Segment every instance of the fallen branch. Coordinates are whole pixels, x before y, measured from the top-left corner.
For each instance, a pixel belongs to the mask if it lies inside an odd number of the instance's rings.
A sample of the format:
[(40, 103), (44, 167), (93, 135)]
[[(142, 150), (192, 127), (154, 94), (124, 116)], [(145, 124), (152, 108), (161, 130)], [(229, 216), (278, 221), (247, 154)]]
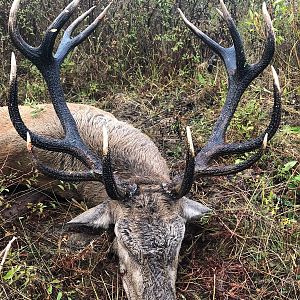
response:
[(7, 245), (4, 250), (2, 250), (0, 254), (0, 259), (2, 255), (3, 256), (2, 260), (0, 264), (0, 273), (2, 269), (4, 264), (7, 257), (12, 244), (17, 238), (15, 237), (13, 237), (9, 243)]

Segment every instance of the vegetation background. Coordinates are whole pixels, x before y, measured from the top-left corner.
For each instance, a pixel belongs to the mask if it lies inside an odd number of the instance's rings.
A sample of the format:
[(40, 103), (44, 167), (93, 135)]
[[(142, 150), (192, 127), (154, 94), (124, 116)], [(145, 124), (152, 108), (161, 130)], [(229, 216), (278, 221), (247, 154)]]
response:
[[(237, 175), (203, 180), (196, 183), (193, 192), (194, 198), (213, 207), (214, 214), (188, 227), (180, 256), (177, 285), (178, 299), (300, 299), (300, 112), (300, 15), (300, 1), (266, 1), (276, 33), (277, 48), (273, 63), (279, 72), (283, 100), (282, 124), (262, 160), (252, 168)], [(181, 130), (191, 124), (197, 148), (201, 147), (207, 138), (226, 96), (227, 80), (221, 61), (185, 27), (176, 9), (179, 5), (191, 21), (213, 38), (227, 46), (231, 42), (225, 25), (217, 14), (218, 1), (178, 0), (125, 0), (114, 2), (105, 20), (91, 37), (71, 54), (63, 66), (62, 78), (68, 102), (88, 103), (112, 112), (120, 119), (126, 120), (141, 129), (155, 141), (175, 172), (183, 168), (184, 146)], [(67, 242), (62, 232), (62, 225), (85, 208), (84, 203), (78, 203), (72, 199), (64, 200), (52, 196), (46, 201), (41, 200), (31, 206), (26, 216), (15, 219), (0, 218), (0, 251), (14, 235), (18, 237), (0, 275), (0, 299), (125, 299), (116, 258), (111, 253), (112, 233), (108, 231), (98, 236), (94, 242), (71, 250), (66, 246)], [(232, 122), (227, 140), (245, 140), (257, 135), (267, 125), (272, 105), (272, 78), (269, 67), (247, 90)], [(248, 62), (256, 62), (263, 49), (265, 33), (260, 0), (233, 0), (226, 3), (244, 39)], [(23, 2), (18, 18), (21, 31), (31, 45), (38, 45), (44, 30), (69, 1), (33, 0)], [(31, 106), (34, 114), (39, 112), (38, 103), (49, 102), (45, 85), (37, 70), (17, 53), (20, 88), (20, 98), (24, 104)], [(11, 1), (0, 0), (0, 104), (5, 106), (8, 93), (8, 86), (10, 54), (13, 49), (7, 33), (7, 22)], [(90, 0), (80, 4), (79, 13), (94, 5), (98, 5), (88, 24), (109, 2)], [(13, 191), (16, 185), (16, 178), (1, 176), (1, 192)], [(4, 194), (0, 199), (0, 213), (15, 203), (20, 195), (16, 193), (9, 201)], [(235, 157), (235, 162), (244, 157)]]

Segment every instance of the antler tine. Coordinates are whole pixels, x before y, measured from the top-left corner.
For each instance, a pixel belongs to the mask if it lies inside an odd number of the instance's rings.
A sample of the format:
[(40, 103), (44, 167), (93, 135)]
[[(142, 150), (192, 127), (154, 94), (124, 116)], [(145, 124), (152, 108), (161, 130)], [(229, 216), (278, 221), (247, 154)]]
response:
[(42, 57), (42, 58), (47, 59), (53, 59), (53, 50), (56, 38), (62, 28), (69, 19), (79, 4), (81, 0), (73, 0), (57, 17), (47, 29), (45, 35), (44, 39), (39, 47), (41, 49)]
[(243, 44), (241, 37), (233, 20), (224, 3), (223, 0), (220, 0), (222, 14), (223, 18), (226, 22), (232, 38), (234, 46), (235, 52), (235, 58), (237, 66), (237, 70), (242, 70), (246, 62), (246, 61)]
[(258, 74), (268, 66), (274, 55), (275, 47), (275, 35), (273, 27), (271, 18), (268, 12), (265, 1), (264, 3), (263, 1), (262, 9), (263, 15), (265, 22), (266, 26), (267, 36), (263, 53), (261, 58), (259, 62), (253, 65), (252, 64), (252, 68), (258, 72)]
[[(29, 130), (24, 123), (21, 117), (18, 107), (18, 93), (17, 70), (16, 61), (14, 53), (12, 53), (11, 62), (10, 85), (10, 91), (8, 105), (9, 114), (13, 124), (15, 128), (21, 137), (26, 141), (28, 132), (31, 136), (32, 144), (39, 148), (40, 148), (52, 151), (68, 153), (79, 159), (84, 165), (90, 168), (97, 170), (101, 170), (101, 163), (98, 158), (83, 142), (79, 135), (76, 124), (72, 131), (68, 130), (68, 135), (62, 140), (45, 137), (34, 133)], [(75, 125), (75, 122), (73, 118), (72, 119)], [(72, 137), (74, 138), (72, 141)]]
[(36, 157), (34, 152), (34, 148), (32, 144), (31, 137), (29, 132), (27, 132), (27, 149), (36, 168), (42, 173), (49, 176), (59, 180), (66, 181), (98, 181), (102, 181), (103, 180), (101, 172), (97, 172), (94, 170), (76, 172), (59, 170), (50, 167), (40, 162)]
[(250, 167), (260, 159), (264, 153), (267, 146), (268, 137), (268, 133), (267, 132), (264, 136), (263, 141), (259, 150), (259, 151), (246, 160), (238, 164), (236, 164), (220, 167), (209, 167), (201, 168), (203, 169), (197, 168), (196, 171), (198, 176), (220, 176), (234, 174), (240, 172), (249, 168)]
[(186, 152), (186, 163), (185, 172), (182, 181), (175, 189), (172, 193), (175, 199), (179, 199), (186, 195), (190, 190), (192, 186), (194, 180), (195, 162), (195, 152), (193, 144), (191, 131), (189, 126), (187, 126), (186, 130), (187, 138), (187, 142), (188, 146)]
[(106, 190), (107, 193), (110, 198), (114, 200), (122, 200), (126, 198), (126, 192), (119, 188), (114, 177), (114, 175), (112, 169), (110, 150), (109, 145), (108, 138), (108, 134), (106, 126), (104, 124), (103, 129), (103, 145), (102, 162), (103, 182), (105, 186)]
[(273, 77), (273, 96), (274, 100), (272, 113), (271, 115), (271, 119), (267, 128), (264, 133), (263, 133), (256, 138), (240, 143), (236, 143), (226, 144), (215, 151), (220, 156), (231, 154), (235, 154), (247, 152), (252, 151), (259, 148), (266, 134), (268, 134), (268, 140), (270, 140), (275, 134), (280, 124), (281, 118), (281, 91), (278, 76), (273, 66), (271, 66), (272, 73)]
[(222, 57), (222, 54), (225, 48), (224, 48), (204, 33), (188, 20), (180, 8), (177, 8), (182, 18), (185, 23), (191, 30), (195, 34), (204, 42), (216, 53), (221, 57)]
[(55, 40), (60, 30), (63, 26), (68, 20), (78, 5), (81, 0), (74, 0), (65, 8), (48, 28), (46, 31), (44, 39), (39, 47), (33, 47), (29, 45), (24, 41), (19, 32), (17, 24), (17, 14), (21, 0), (14, 0), (10, 11), (8, 27), (11, 38), (15, 45), (21, 53), (38, 66), (39, 66), (39, 61), (52, 59), (52, 54)]
[(21, 0), (14, 0), (13, 4), (12, 4), (9, 16), (8, 27), (11, 39), (20, 52), (26, 57), (30, 60), (33, 60), (37, 58), (36, 48), (31, 46), (25, 42), (20, 33), (18, 29), (17, 22), (17, 14)]
[(15, 55), (12, 51), (11, 60), (10, 85), (10, 91), (8, 105), (9, 114), (14, 126), (21, 137), (25, 140), (27, 139), (27, 132), (30, 133), (32, 142), (38, 147), (44, 147), (50, 150), (54, 150), (57, 147), (63, 147), (62, 141), (50, 139), (33, 133), (27, 128), (22, 119), (18, 107), (18, 91), (17, 72), (17, 68)]
[[(280, 122), (281, 106), (280, 91), (278, 78), (274, 69), (272, 68), (274, 79), (274, 101), (273, 110), (270, 122), (265, 132), (256, 138), (242, 143), (235, 143), (229, 144), (225, 143), (225, 135), (230, 122), (235, 112), (242, 95), (251, 82), (268, 66), (274, 54), (275, 48), (275, 38), (271, 19), (268, 13), (265, 2), (262, 8), (267, 30), (267, 37), (264, 50), (261, 59), (255, 64), (250, 65), (246, 63), (246, 59), (242, 40), (236, 26), (229, 13), (223, 1), (224, 0), (220, 0), (221, 7), (221, 11), (218, 10), (219, 14), (223, 17), (228, 27), (233, 42), (233, 46), (228, 48), (224, 48), (206, 35), (189, 21), (186, 18), (180, 10), (179, 11), (184, 21), (191, 30), (215, 52), (219, 55), (224, 62), (228, 76), (229, 87), (225, 103), (215, 124), (210, 137), (207, 143), (196, 156), (196, 164), (195, 171), (200, 175), (207, 176), (222, 175), (235, 173), (247, 168), (259, 159), (263, 153), (262, 144), (266, 137), (269, 141), (277, 130)], [(259, 151), (243, 163), (238, 165), (218, 167), (207, 167), (212, 159), (227, 154), (243, 153), (261, 148)]]
[(83, 42), (95, 29), (103, 18), (107, 12), (112, 3), (111, 1), (106, 7), (92, 23), (79, 34), (74, 37), (70, 37), (73, 32), (82, 21), (94, 10), (96, 6), (92, 7), (87, 11), (77, 18), (65, 31), (64, 35), (55, 55), (55, 57), (58, 61), (60, 65), (69, 52), (79, 44)]

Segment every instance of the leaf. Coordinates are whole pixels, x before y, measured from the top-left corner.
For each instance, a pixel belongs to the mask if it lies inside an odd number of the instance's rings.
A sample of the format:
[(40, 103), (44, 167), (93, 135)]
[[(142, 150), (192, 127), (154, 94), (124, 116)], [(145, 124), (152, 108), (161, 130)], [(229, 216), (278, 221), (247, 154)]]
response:
[(10, 269), (4, 276), (3, 279), (7, 281), (13, 278), (14, 274), (16, 273), (16, 269), (14, 268)]
[(56, 300), (61, 300), (63, 295), (62, 292), (59, 292), (57, 296)]
[(206, 79), (200, 74), (198, 74), (197, 77), (198, 82), (203, 85), (207, 84), (206, 83)]
[(300, 175), (296, 175), (298, 176), (294, 176), (292, 179), (293, 181), (300, 182)]
[(297, 127), (291, 127), (290, 130), (292, 133), (300, 133), (300, 126), (295, 126)]
[(54, 279), (50, 282), (53, 284), (59, 284), (60, 282), (60, 280), (58, 279)]
[(286, 125), (288, 126), (284, 126), (283, 131), (284, 132), (288, 134), (300, 134), (300, 126), (290, 126)]
[(286, 163), (281, 170), (282, 173), (285, 173), (291, 170), (298, 162), (299, 161), (290, 161)]
[(52, 294), (53, 288), (51, 284), (50, 284), (47, 290), (48, 294), (51, 295)]

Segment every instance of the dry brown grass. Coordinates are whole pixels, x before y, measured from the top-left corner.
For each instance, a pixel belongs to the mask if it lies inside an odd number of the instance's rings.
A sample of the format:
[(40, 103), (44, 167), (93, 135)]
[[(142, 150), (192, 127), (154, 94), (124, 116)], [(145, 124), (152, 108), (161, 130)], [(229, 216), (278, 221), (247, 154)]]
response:
[[(196, 182), (192, 197), (213, 207), (214, 213), (201, 221), (188, 226), (186, 236), (181, 250), (177, 284), (178, 299), (299, 299), (299, 228), (299, 187), (291, 187), (292, 180), (299, 172), (299, 163), (287, 173), (280, 173), (286, 162), (300, 159), (299, 146), (299, 134), (290, 133), (283, 125), (262, 161), (249, 170), (237, 175), (213, 179), (202, 179)], [(117, 264), (117, 259), (111, 251), (113, 236), (112, 230), (94, 235), (74, 236), (63, 233), (63, 224), (79, 213), (77, 202), (51, 197), (43, 201), (44, 205), (35, 206), (23, 217), (12, 221), (2, 220), (0, 228), (1, 232), (0, 249), (4, 248), (11, 236), (17, 236), (18, 240), (14, 245), (1, 276), (2, 285), (0, 289), (1, 299), (58, 299), (62, 293), (64, 299), (125, 299)], [(180, 130), (189, 122), (196, 128), (195, 139), (199, 145), (209, 133), (210, 127), (221, 104), (217, 97), (223, 94), (221, 85), (215, 89), (209, 86), (205, 90), (185, 89), (179, 93), (173, 92), (177, 82), (172, 85), (159, 87), (155, 85), (146, 92), (117, 94), (98, 104), (102, 107), (107, 108), (122, 119), (127, 119), (137, 127), (141, 128), (155, 140), (172, 166), (175, 173), (183, 167), (183, 142), (180, 136)], [(237, 117), (229, 138), (249, 134), (235, 124), (241, 122)], [(256, 101), (260, 103), (271, 103), (271, 95), (262, 91)], [(284, 113), (283, 123), (295, 125), (296, 115)], [(249, 114), (251, 121), (255, 126), (253, 132), (261, 132), (265, 120), (259, 123)], [(17, 270), (11, 278), (7, 275), (12, 270)], [(244, 98), (251, 98), (251, 91)], [(213, 104), (215, 113), (212, 113), (211, 100)], [(6, 202), (2, 200), (2, 207), (7, 206)], [(247, 108), (247, 100), (242, 105)], [(263, 119), (267, 120), (267, 113)]]

